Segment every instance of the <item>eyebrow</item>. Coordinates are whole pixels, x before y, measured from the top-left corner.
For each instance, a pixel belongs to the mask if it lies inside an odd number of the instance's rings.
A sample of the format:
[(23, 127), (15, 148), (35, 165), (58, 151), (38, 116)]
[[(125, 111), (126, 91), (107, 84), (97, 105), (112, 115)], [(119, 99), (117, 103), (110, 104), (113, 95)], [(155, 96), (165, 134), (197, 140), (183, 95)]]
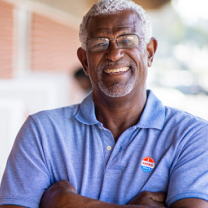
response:
[[(127, 26), (123, 26), (116, 28), (117, 29), (113, 32), (123, 32), (121, 31), (125, 32), (123, 34), (127, 33), (126, 34), (136, 33), (136, 32), (135, 28), (134, 28)], [(109, 28), (98, 28), (91, 33), (94, 37), (95, 33), (97, 37), (97, 35), (101, 35), (102, 36), (101, 34), (102, 32), (104, 36), (104, 34), (106, 35), (111, 34), (111, 31), (113, 31)]]

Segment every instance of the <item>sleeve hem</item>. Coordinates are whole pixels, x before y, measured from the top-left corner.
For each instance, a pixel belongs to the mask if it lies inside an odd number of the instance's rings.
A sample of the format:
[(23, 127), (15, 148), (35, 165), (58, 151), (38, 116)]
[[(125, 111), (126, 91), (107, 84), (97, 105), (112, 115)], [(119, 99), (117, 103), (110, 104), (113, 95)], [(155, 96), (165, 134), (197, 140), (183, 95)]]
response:
[(198, 198), (208, 201), (208, 196), (207, 194), (192, 192), (187, 192), (189, 193), (185, 193), (177, 194), (168, 199), (166, 202), (169, 208), (174, 202), (175, 202), (181, 199), (190, 198)]
[(32, 201), (24, 198), (19, 199), (11, 198), (3, 198), (1, 199), (0, 200), (0, 206), (5, 205), (13, 205), (26, 207), (31, 208), (39, 208), (39, 203), (31, 202)]

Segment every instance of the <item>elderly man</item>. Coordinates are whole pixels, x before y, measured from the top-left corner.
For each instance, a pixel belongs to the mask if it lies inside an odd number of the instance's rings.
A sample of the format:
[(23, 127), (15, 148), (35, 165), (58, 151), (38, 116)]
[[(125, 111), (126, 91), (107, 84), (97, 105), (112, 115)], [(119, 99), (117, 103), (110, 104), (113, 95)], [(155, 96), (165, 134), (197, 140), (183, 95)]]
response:
[(142, 208), (146, 207), (197, 208), (208, 208), (208, 122), (178, 110), (163, 106), (150, 90), (146, 90), (145, 86), (148, 68), (152, 65), (154, 55), (157, 48), (157, 40), (151, 37), (151, 28), (149, 18), (141, 7), (129, 0), (100, 0), (86, 14), (80, 27), (80, 38), (82, 46), (77, 53), (85, 71), (90, 78), (92, 85), (92, 92), (81, 104), (38, 113), (29, 117), (23, 126), (18, 135), (8, 161), (1, 185), (0, 202), (3, 208), (29, 207), (34, 208), (58, 208), (99, 208), (134, 207)]

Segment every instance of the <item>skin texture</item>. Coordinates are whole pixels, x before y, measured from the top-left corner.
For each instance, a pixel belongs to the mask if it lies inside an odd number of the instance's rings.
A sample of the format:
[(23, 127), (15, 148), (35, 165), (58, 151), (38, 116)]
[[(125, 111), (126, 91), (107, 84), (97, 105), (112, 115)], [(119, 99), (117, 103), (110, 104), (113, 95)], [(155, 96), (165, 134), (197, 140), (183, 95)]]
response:
[(156, 207), (154, 208), (165, 207), (164, 201), (165, 197), (163, 193), (157, 193), (143, 192), (143, 194), (139, 197), (138, 197), (131, 201), (131, 204), (127, 205), (119, 205), (103, 202), (78, 195), (72, 185), (67, 181), (60, 181), (49, 188), (44, 194), (41, 201), (40, 208), (44, 208), (48, 207), (53, 208), (63, 207), (70, 208), (74, 207), (78, 208), (85, 207), (96, 208), (100, 207), (107, 208), (125, 207), (129, 208), (133, 207), (137, 208), (147, 208), (150, 206), (140, 206), (143, 202), (146, 205), (150, 205)]
[[(119, 137), (128, 127), (132, 126), (138, 122), (146, 102), (146, 89), (145, 85), (146, 81), (148, 66), (151, 66), (155, 52), (157, 48), (157, 42), (153, 37), (145, 47), (143, 43), (133, 49), (119, 49), (115, 41), (111, 41), (110, 47), (106, 50), (101, 52), (95, 52), (85, 51), (80, 47), (77, 53), (86, 73), (91, 79), (93, 90), (93, 98), (95, 105), (97, 119), (107, 128), (111, 131), (116, 142)], [(165, 200), (166, 196), (161, 192), (157, 193), (145, 192), (139, 193), (126, 205), (119, 205), (108, 203), (78, 195), (72, 185), (67, 181), (60, 181), (49, 188), (43, 195), (41, 201), (40, 208), (113, 208), (120, 208), (124, 207), (129, 208), (156, 208), (165, 206)], [(137, 26), (140, 20), (134, 12), (128, 10), (118, 14), (93, 18), (89, 20), (87, 27), (88, 31), (88, 39), (95, 37), (101, 37), (116, 38), (120, 35), (125, 34), (135, 34), (142, 36), (141, 32)], [(174, 203), (170, 208), (208, 208), (208, 203), (201, 199), (188, 198), (180, 200)], [(117, 97), (113, 97), (106, 94), (100, 86), (100, 82), (108, 90), (113, 90), (113, 93), (120, 93), (126, 86), (130, 85), (131, 89), (127, 94)], [(109, 75), (104, 73), (103, 69), (113, 69), (128, 66), (131, 68), (125, 73)], [(2, 206), (2, 208), (15, 208), (19, 206)]]
[(165, 201), (166, 197), (166, 195), (162, 192), (154, 192), (156, 193), (145, 191), (140, 193), (129, 202), (128, 205), (144, 205), (149, 206), (147, 205), (162, 207), (166, 207)]
[[(118, 205), (104, 202), (86, 197), (77, 194), (75, 188), (71, 185), (69, 181), (59, 181), (51, 186), (47, 191), (45, 191), (42, 197), (39, 208), (95, 208), (152, 208), (150, 207), (157, 208), (166, 207), (165, 202), (165, 196), (162, 192), (158, 193), (144, 192), (141, 193), (133, 199), (126, 205)], [(3, 208), (16, 208), (21, 206), (6, 205), (1, 207)]]
[[(87, 75), (89, 76), (92, 83), (93, 93), (93, 99), (95, 104), (96, 116), (99, 121), (103, 123), (103, 125), (111, 131), (116, 141), (123, 132), (129, 127), (134, 125), (138, 122), (146, 102), (146, 81), (148, 66), (151, 66), (155, 52), (157, 48), (157, 43), (156, 39), (152, 38), (147, 46), (142, 38), (138, 47), (131, 49), (120, 49), (117, 45), (115, 40), (111, 41), (108, 49), (104, 51), (98, 52), (85, 51), (81, 48), (79, 48), (77, 53), (80, 60)], [(101, 16), (89, 19), (87, 26), (88, 30), (88, 39), (99, 37), (107, 37), (110, 39), (116, 38), (121, 35), (126, 34), (136, 34), (141, 37), (144, 35), (138, 27), (140, 19), (138, 17), (134, 12), (127, 10), (115, 15)], [(120, 93), (129, 86), (131, 89), (129, 93), (119, 97), (114, 97), (106, 95), (100, 87), (100, 83), (108, 89)], [(107, 74), (103, 71), (106, 69), (113, 69), (120, 68), (123, 67), (131, 67), (126, 73), (112, 74)]]

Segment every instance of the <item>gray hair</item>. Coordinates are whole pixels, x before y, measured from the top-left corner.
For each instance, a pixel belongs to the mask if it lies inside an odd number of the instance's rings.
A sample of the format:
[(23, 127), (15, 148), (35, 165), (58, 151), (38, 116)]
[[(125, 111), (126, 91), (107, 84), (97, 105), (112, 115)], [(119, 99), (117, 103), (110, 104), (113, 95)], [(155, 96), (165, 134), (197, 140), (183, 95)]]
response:
[(93, 5), (91, 9), (87, 12), (83, 18), (82, 22), (80, 25), (79, 38), (83, 49), (86, 50), (87, 33), (86, 29), (87, 23), (91, 16), (92, 17), (93, 17), (101, 15), (107, 15), (114, 14), (121, 11), (128, 10), (132, 10), (136, 12), (139, 15), (141, 22), (140, 24), (141, 30), (144, 36), (144, 40), (146, 44), (149, 42), (152, 36), (152, 27), (151, 23), (150, 18), (142, 7), (138, 5), (131, 0), (99, 0), (98, 2)]

